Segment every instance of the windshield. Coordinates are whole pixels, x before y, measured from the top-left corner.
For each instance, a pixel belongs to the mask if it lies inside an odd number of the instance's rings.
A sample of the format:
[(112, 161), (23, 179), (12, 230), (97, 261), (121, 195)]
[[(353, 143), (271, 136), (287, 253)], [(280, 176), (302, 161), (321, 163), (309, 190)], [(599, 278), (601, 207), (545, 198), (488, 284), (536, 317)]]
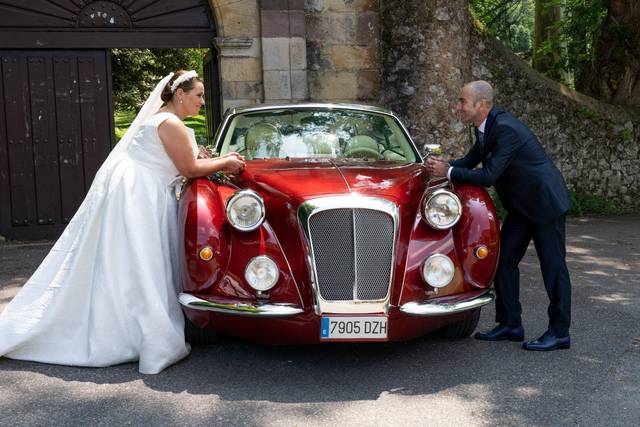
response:
[(237, 115), (231, 121), (225, 132), (220, 150), (221, 155), (231, 151), (239, 152), (248, 160), (270, 158), (333, 158), (338, 159), (353, 158), (373, 160), (386, 160), (404, 162), (416, 162), (416, 153), (412, 145), (394, 118), (387, 115), (351, 110), (284, 109), (252, 112)]

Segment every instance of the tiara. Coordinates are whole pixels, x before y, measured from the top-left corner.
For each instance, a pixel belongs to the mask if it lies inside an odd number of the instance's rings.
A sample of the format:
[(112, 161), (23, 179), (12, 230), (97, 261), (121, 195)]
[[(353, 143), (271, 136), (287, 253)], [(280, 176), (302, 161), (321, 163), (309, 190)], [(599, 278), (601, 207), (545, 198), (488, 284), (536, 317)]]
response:
[(184, 82), (193, 78), (194, 78), (198, 77), (197, 73), (195, 70), (191, 70), (180, 75), (171, 85), (170, 90), (171, 88), (171, 93), (174, 93), (180, 85)]

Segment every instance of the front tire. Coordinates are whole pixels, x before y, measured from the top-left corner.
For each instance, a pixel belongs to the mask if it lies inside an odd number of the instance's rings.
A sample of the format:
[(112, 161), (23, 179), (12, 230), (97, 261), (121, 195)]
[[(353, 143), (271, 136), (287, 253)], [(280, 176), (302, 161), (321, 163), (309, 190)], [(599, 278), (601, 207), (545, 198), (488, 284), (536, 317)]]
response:
[(189, 343), (193, 345), (207, 345), (216, 343), (218, 339), (218, 335), (217, 332), (209, 329), (203, 329), (196, 325), (185, 315), (185, 340)]
[(438, 331), (438, 335), (447, 338), (460, 339), (469, 337), (473, 333), (476, 328), (480, 318), (481, 308), (477, 308), (479, 309), (474, 310), (473, 314), (465, 319), (448, 325), (442, 328)]

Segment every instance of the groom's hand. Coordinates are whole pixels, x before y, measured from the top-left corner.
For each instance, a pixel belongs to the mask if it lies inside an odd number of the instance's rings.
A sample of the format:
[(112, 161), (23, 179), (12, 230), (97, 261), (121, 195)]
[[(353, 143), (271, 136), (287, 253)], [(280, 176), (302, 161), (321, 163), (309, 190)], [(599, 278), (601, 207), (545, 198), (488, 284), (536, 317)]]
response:
[(447, 160), (441, 157), (429, 156), (426, 161), (426, 168), (430, 175), (434, 177), (442, 177), (446, 176), (449, 166)]

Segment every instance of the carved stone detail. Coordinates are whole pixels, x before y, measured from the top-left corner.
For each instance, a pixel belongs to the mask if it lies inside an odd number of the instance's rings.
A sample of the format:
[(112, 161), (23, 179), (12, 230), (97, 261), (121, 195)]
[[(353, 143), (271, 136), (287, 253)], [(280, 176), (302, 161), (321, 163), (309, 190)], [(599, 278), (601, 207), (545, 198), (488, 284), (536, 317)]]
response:
[(96, 1), (89, 4), (82, 9), (78, 15), (78, 26), (83, 27), (101, 28), (105, 27), (112, 28), (132, 27), (131, 19), (127, 11), (119, 5), (110, 1)]
[(229, 37), (225, 38), (221, 37), (215, 37), (214, 44), (222, 57), (258, 57), (259, 55), (258, 46), (254, 42), (255, 38), (245, 37)]

